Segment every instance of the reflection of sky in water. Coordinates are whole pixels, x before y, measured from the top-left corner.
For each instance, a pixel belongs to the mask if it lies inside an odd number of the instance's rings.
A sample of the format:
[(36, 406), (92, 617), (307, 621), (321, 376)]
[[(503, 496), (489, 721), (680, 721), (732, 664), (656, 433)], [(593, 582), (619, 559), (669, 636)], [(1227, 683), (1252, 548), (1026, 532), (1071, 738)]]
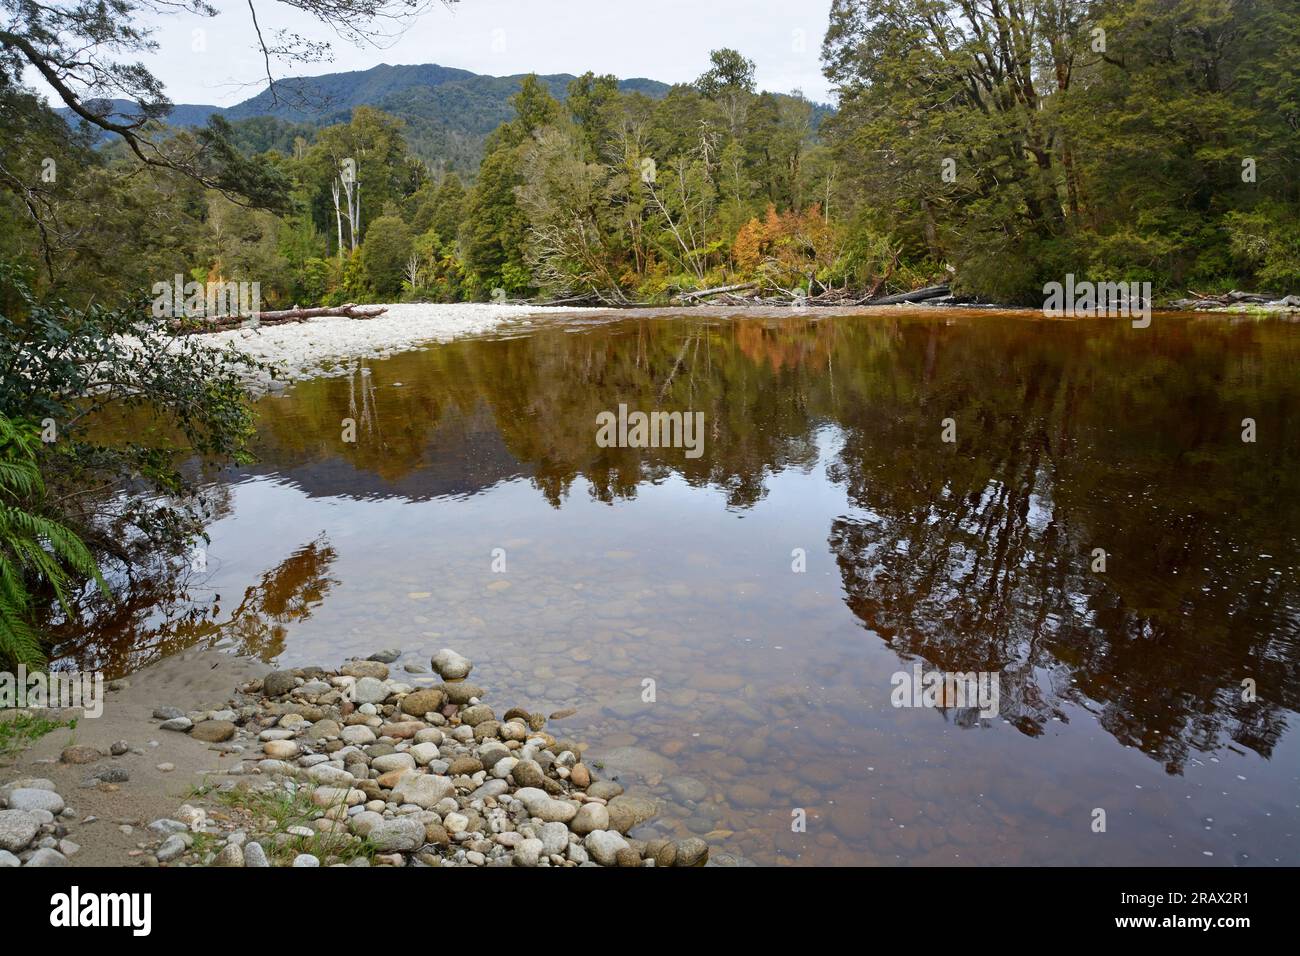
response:
[[(787, 372), (767, 385), (785, 397), (795, 367), (798, 397), (810, 406), (803, 445), (781, 462), (759, 459), (761, 492), (748, 504), (715, 481), (687, 481), (669, 450), (626, 498), (597, 501), (592, 465), (579, 462), (558, 508), (531, 477), (550, 468), (564, 472), (565, 428), (583, 436), (586, 423), (553, 416), (553, 397), (519, 385), (541, 449), (528, 456), (501, 424), (521, 412), (491, 405), (492, 385), (468, 385), (472, 400), (423, 408), (473, 377), (452, 361), (508, 353), (515, 374), (534, 343), (475, 342), (373, 364), (367, 409), (379, 427), (343, 458), (323, 428), (348, 383), (309, 383), (268, 402), (267, 417), (297, 444), (282, 453), (273, 438), (261, 465), (230, 488), (229, 510), (211, 526), (207, 574), (192, 576), (190, 594), (201, 603), (220, 593), (218, 621), (266, 574), (297, 554), (317, 586), (288, 613), (266, 615), (277, 636), (257, 651), (286, 665), (326, 664), (394, 645), (421, 664), (441, 645), (469, 655), (493, 705), (580, 711), (552, 729), (590, 741), (594, 757), (628, 747), (661, 755), (650, 774), (627, 772), (667, 804), (658, 826), (676, 835), (704, 834), (717, 849), (768, 864), (782, 858), (811, 862), (1198, 864), (1300, 862), (1296, 830), (1299, 754), (1294, 733), (1281, 732), (1268, 760), (1201, 722), (1221, 709), (1239, 668), (1232, 648), (1162, 639), (1142, 653), (1090, 579), (1059, 557), (1074, 550), (1086, 570), (1095, 531), (1080, 522), (1125, 524), (1134, 488), (1172, 473), (1160, 451), (1104, 477), (1115, 501), (1095, 503), (1084, 481), (1089, 457), (1051, 442), (1036, 469), (993, 454), (964, 488), (959, 470), (926, 492), (906, 465), (932, 452), (897, 439), (898, 409), (912, 408), (910, 371), (873, 403), (853, 395), (841, 348), (834, 397), (820, 410), (815, 393), (825, 358), (800, 366), (802, 339), (779, 343)], [(955, 712), (890, 707), (890, 677), (916, 662), (976, 669), (987, 654), (1003, 654), (1002, 718), (966, 729)], [(1222, 555), (1177, 557), (1185, 531), (1156, 523), (1149, 556), (1116, 552), (1110, 568), (1169, 632), (1188, 619), (1159, 575), (1223, 564)], [(996, 602), (969, 595), (1001, 550), (1008, 552)], [(1294, 663), (1294, 633), (1258, 639), (1259, 659)], [(927, 345), (904, 326), (888, 360), (903, 370)], [(985, 534), (1004, 498), (1022, 494), (1005, 520), (1018, 537)], [(590, 358), (585, 334), (564, 336), (559, 356)], [(410, 462), (365, 445), (410, 439)], [(725, 435), (704, 454), (723, 461), (743, 439)], [(809, 810), (809, 833), (789, 833), (790, 809)], [(705, 783), (709, 797), (688, 802), (682, 777)], [(639, 694), (646, 677), (656, 680), (660, 700), (643, 706)], [(764, 370), (759, 362), (726, 385), (724, 396)], [(491, 573), (492, 549), (505, 548), (508, 573)], [(225, 630), (225, 645), (249, 650), (246, 632)], [(1108, 833), (1090, 832), (1096, 807), (1107, 810)], [(807, 573), (790, 571), (796, 547), (806, 552)], [(1210, 687), (1182, 686), (1199, 665)], [(1069, 419), (1083, 446), (1097, 434)], [(1161, 733), (1183, 737), (1169, 756)], [(769, 423), (740, 419), (762, 437)], [(1202, 531), (1210, 541), (1236, 521)], [(992, 607), (1006, 618), (971, 617)]]

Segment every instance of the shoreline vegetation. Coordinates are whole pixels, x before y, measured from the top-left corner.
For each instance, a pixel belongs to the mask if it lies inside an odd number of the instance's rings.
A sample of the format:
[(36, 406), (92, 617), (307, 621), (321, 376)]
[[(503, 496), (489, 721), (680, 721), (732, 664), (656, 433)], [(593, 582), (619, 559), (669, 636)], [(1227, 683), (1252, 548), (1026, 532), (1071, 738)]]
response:
[[(174, 274), (203, 283), (259, 283), (266, 310), (399, 302), (541, 302), (559, 305), (664, 305), (707, 298), (752, 305), (777, 300), (854, 304), (948, 297), (963, 304), (1038, 305), (1045, 285), (1072, 274), (1096, 283), (1146, 283), (1160, 303), (1228, 294), (1233, 289), (1300, 291), (1300, 176), (1289, 56), (1296, 15), (1268, 4), (1186, 0), (1063, 5), (1059, 18), (961, 8), (936, 18), (917, 0), (890, 4), (834, 3), (821, 48), (823, 71), (839, 97), (833, 106), (758, 87), (755, 63), (733, 47), (716, 48), (696, 80), (646, 91), (589, 71), (558, 88), (531, 74), (516, 79), (507, 117), (481, 141), (477, 164), (451, 171), (418, 151), (420, 127), (397, 106), (356, 105), (345, 120), (289, 122), (273, 115), (169, 127), (167, 99), (115, 100), (104, 117), (73, 95), (76, 129), (18, 84), (5, 90), (0, 126), (20, 168), (42, 169), (42, 157), (60, 157), (57, 177), (16, 184), (0, 179), (0, 200), (15, 229), (0, 251), (33, 267), (35, 290), (80, 304), (121, 301)], [(148, 176), (140, 177), (137, 151), (156, 150)], [(1009, 29), (1018, 43), (995, 43)]]

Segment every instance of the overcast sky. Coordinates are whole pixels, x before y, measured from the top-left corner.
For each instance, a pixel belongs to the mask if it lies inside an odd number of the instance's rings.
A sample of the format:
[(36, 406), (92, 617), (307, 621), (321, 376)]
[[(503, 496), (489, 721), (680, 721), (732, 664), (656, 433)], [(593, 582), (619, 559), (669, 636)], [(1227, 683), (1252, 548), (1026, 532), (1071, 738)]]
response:
[[(433, 63), (494, 75), (526, 73), (613, 73), (622, 78), (641, 76), (669, 82), (691, 81), (707, 68), (710, 49), (733, 46), (756, 63), (759, 87), (776, 91), (801, 90), (812, 99), (830, 101), (829, 88), (820, 71), (819, 53), (831, 0), (462, 0), (450, 9), (437, 5), (384, 47), (358, 47), (333, 37), (315, 21), (270, 0), (258, 3), (258, 18), (265, 35), (284, 27), (313, 39), (332, 39), (334, 62), (310, 64), (294, 71), (281, 64), (275, 70), (277, 77), (368, 69), (376, 65)], [(150, 18), (160, 48), (144, 62), (163, 81), (173, 102), (229, 106), (257, 93), (263, 68), (254, 40), (247, 4), (239, 0), (214, 0), (220, 15), (210, 19), (183, 13)], [(196, 43), (195, 29), (205, 31)]]

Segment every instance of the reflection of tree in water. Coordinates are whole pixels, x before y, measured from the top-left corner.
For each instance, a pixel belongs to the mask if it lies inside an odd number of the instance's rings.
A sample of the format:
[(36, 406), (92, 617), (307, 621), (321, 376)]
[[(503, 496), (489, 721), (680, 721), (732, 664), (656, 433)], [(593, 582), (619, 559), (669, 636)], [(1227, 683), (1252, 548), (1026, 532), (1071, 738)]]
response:
[[(359, 360), (350, 367), (347, 375), (348, 389), (348, 417), (356, 426), (360, 434), (376, 438), (380, 443), (379, 447), (383, 448), (382, 431), (379, 426), (375, 390), (372, 371), (367, 363)], [(358, 391), (360, 391), (361, 404), (358, 408)]]
[(283, 652), (288, 625), (308, 619), (337, 581), (327, 574), (338, 555), (323, 533), (259, 576), (258, 581), (246, 589), (237, 607), (224, 616), (220, 594), (212, 600), (196, 600), (191, 592), (202, 586), (195, 573), (171, 563), (139, 579), (116, 602), (105, 607), (74, 631), (66, 627), (51, 655), (52, 661), (74, 663), (79, 669), (95, 669), (113, 675), (129, 672), (194, 645), (229, 644), (240, 653), (268, 661)]
[[(477, 384), (486, 395), (506, 444), (520, 460), (532, 463), (534, 480), (553, 505), (559, 507), (578, 474), (590, 481), (593, 496), (602, 502), (634, 497), (640, 484), (659, 481), (674, 473), (693, 485), (723, 488), (730, 507), (749, 507), (764, 498), (766, 476), (787, 467), (808, 467), (816, 460), (809, 420), (809, 384), (816, 380), (803, 366), (828, 355), (832, 328), (804, 319), (761, 320), (741, 319), (725, 323), (642, 320), (577, 333), (548, 332), (486, 348), (464, 343)], [(595, 445), (596, 414), (616, 410), (621, 402), (631, 410), (703, 412), (705, 424), (704, 455), (687, 459), (681, 449), (600, 448)]]
[(323, 534), (301, 547), (273, 569), (263, 573), (258, 582), (247, 588), (240, 603), (221, 627), (223, 639), (234, 638), (244, 652), (268, 661), (282, 652), (288, 624), (306, 620), (338, 581), (328, 576), (328, 569), (337, 558), (337, 553)]
[[(1286, 431), (1300, 413), (1300, 337), (1275, 323), (1159, 323), (1140, 333), (1121, 323), (1052, 323), (980, 316), (912, 322), (887, 314), (831, 319), (810, 313), (781, 318), (628, 320), (576, 329), (551, 327), (511, 339), (471, 340), (375, 364), (384, 403), (384, 430), (345, 447), (337, 439), (342, 416), (367, 421), (374, 381), (329, 379), (299, 384), (290, 397), (263, 403), (264, 456), (276, 466), (340, 460), (389, 481), (436, 472), (440, 484), (475, 491), (505, 476), (527, 475), (556, 509), (581, 477), (602, 502), (634, 496), (641, 485), (675, 475), (694, 486), (723, 489), (729, 508), (749, 508), (762, 501), (771, 474), (816, 464), (816, 431), (829, 423), (842, 431), (845, 444), (829, 471), (861, 511), (837, 519), (829, 533), (852, 610), (906, 659), (920, 658), (943, 670), (1001, 670), (1001, 713), (1030, 735), (1073, 703), (1094, 709), (1102, 728), (1178, 770), (1193, 751), (1214, 749), (1227, 739), (1268, 755), (1297, 706), (1300, 584), (1297, 580), (1300, 462)], [(703, 458), (687, 460), (680, 449), (597, 448), (595, 416), (624, 402), (633, 410), (704, 411), (708, 430)], [(460, 420), (492, 435), (466, 452), (461, 441), (438, 442), (439, 428)], [(1249, 415), (1262, 423), (1258, 444), (1240, 443), (1237, 423)], [(940, 443), (941, 420), (957, 419), (957, 446)], [(1104, 576), (1088, 569), (1095, 546), (1109, 553)], [(1241, 680), (1257, 680), (1259, 703), (1241, 701)]]
[[(1106, 731), (1180, 771), (1191, 750), (1214, 750), (1227, 739), (1268, 756), (1297, 704), (1297, 592), (1294, 520), (1270, 503), (1293, 501), (1298, 490), (1292, 454), (1275, 438), (1274, 447), (1244, 446), (1232, 428), (1204, 429), (1206, 420), (1239, 421), (1242, 416), (1224, 408), (1225, 353), (1223, 340), (1193, 343), (1173, 331), (1147, 341), (1114, 335), (1083, 341), (1081, 333), (1062, 327), (1026, 346), (994, 333), (916, 329), (895, 362), (896, 381), (845, 412), (846, 441), (834, 471), (864, 514), (837, 518), (829, 535), (852, 611), (905, 659), (920, 658), (942, 671), (1000, 671), (1002, 716), (1033, 736), (1070, 701), (1092, 709)], [(1186, 415), (1171, 423), (1134, 409), (1152, 395)], [(1277, 393), (1252, 395), (1257, 407), (1294, 406), (1294, 385)], [(939, 441), (941, 418), (957, 418), (957, 446)], [(1094, 546), (1109, 552), (1105, 575), (1090, 569)], [(1258, 681), (1259, 702), (1242, 701), (1241, 679)]]

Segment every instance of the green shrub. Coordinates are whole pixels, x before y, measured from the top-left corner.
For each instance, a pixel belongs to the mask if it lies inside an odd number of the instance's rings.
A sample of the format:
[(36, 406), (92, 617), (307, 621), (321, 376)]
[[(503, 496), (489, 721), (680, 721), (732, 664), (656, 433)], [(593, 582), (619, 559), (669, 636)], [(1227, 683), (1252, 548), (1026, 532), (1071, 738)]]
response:
[(79, 537), (60, 522), (42, 513), (46, 489), (37, 462), (39, 432), (35, 422), (15, 421), (0, 413), (0, 662), (35, 667), (45, 663), (42, 645), (30, 622), (35, 610), (34, 588), (48, 590), (69, 614), (68, 591), (82, 579), (93, 579), (107, 595), (107, 589), (93, 556)]

